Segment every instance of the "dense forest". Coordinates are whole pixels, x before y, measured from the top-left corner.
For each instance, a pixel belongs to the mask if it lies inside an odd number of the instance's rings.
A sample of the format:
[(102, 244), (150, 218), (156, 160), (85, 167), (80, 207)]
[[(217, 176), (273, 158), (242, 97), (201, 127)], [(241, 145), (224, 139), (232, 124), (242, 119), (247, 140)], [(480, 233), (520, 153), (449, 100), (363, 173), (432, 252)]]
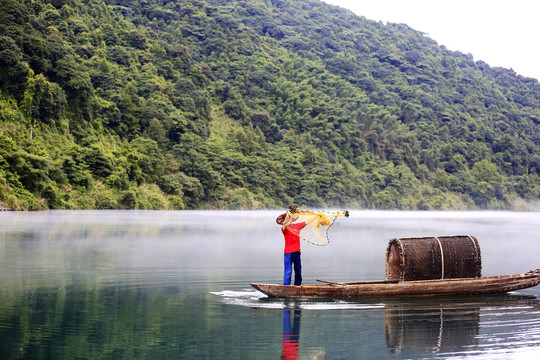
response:
[(0, 0), (0, 206), (17, 210), (54, 209), (246, 209), (280, 208), (291, 202), (314, 207), (393, 209), (533, 209), (540, 201), (540, 83), (535, 79), (523, 77), (508, 69), (491, 67), (467, 54), (449, 50), (407, 25), (375, 22), (317, 0)]

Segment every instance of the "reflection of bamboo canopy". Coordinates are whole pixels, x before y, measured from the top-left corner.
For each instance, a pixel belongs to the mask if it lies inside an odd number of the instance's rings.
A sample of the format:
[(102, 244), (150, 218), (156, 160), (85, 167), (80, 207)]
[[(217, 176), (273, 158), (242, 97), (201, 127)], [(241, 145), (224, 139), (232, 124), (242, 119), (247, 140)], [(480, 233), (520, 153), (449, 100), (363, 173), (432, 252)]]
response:
[(406, 307), (398, 306), (385, 308), (385, 334), (388, 347), (399, 353), (404, 350), (413, 350), (434, 351), (449, 350), (477, 344), (477, 336), (479, 332), (480, 307), (470, 308), (470, 303), (468, 308), (443, 308), (435, 306), (431, 307)]
[(538, 300), (532, 297), (511, 295), (502, 295), (472, 299), (464, 302), (462, 298), (445, 298), (444, 301), (427, 299), (410, 303), (399, 302), (386, 304), (384, 313), (385, 319), (385, 335), (387, 345), (393, 353), (400, 353), (408, 351), (423, 351), (432, 352), (461, 350), (465, 347), (477, 345), (479, 333), (481, 315), (485, 307), (491, 309), (499, 307), (507, 310), (513, 308), (520, 309), (525, 306), (537, 310), (540, 306)]
[(472, 236), (445, 236), (438, 237), (394, 239), (389, 242), (386, 255), (386, 274), (387, 280), (396, 281), (410, 281), (440, 279), (473, 278), (481, 277), (481, 256), (480, 249), (477, 239)]

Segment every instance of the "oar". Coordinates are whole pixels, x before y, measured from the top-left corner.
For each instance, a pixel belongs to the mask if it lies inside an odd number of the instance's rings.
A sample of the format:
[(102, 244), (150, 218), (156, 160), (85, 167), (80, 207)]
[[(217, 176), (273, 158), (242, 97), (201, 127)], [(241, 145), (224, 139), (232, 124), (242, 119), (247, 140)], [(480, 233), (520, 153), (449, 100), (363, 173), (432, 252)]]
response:
[[(330, 284), (344, 286), (356, 285), (367, 284), (382, 284), (395, 283), (399, 283), (399, 281), (397, 280), (392, 280), (372, 281), (351, 282), (342, 283), (338, 282), (333, 282), (324, 280), (320, 280), (318, 279), (315, 281), (317, 281)], [(536, 271), (540, 271), (540, 268), (539, 270)]]
[(323, 280), (316, 279), (316, 281), (326, 283), (333, 285), (347, 286), (349, 284), (343, 283), (335, 282)]

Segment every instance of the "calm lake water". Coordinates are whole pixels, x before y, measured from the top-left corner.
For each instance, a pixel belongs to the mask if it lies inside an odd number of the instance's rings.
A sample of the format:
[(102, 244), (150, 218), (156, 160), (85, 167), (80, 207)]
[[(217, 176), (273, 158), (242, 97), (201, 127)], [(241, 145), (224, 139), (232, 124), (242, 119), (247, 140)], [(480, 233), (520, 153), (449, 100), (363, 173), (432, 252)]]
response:
[[(393, 359), (449, 358), (526, 359), (540, 357), (540, 287), (500, 295), (438, 298), (284, 300), (268, 298), (249, 287), (250, 282), (280, 283), (282, 279), (283, 239), (275, 219), (279, 211), (48, 211), (46, 212), (0, 212), (0, 359)], [(321, 247), (302, 242), (303, 283), (314, 283), (316, 279), (336, 281), (382, 280), (385, 276), (385, 252), (389, 240), (398, 237), (472, 235), (477, 237), (482, 251), (483, 275), (520, 273), (540, 267), (540, 214), (500, 212), (403, 212), (351, 211), (350, 219), (340, 219), (330, 230), (330, 244)]]

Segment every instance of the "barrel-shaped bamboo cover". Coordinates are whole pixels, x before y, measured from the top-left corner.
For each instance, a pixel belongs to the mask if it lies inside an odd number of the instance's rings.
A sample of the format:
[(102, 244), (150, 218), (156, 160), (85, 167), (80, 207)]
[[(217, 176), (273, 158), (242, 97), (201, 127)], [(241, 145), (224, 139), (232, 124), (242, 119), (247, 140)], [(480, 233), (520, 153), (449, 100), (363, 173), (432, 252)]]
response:
[(473, 236), (448, 236), (417, 238), (390, 239), (386, 254), (386, 281), (408, 281), (461, 278), (476, 278), (481, 277), (481, 256), (480, 249), (477, 239)]

